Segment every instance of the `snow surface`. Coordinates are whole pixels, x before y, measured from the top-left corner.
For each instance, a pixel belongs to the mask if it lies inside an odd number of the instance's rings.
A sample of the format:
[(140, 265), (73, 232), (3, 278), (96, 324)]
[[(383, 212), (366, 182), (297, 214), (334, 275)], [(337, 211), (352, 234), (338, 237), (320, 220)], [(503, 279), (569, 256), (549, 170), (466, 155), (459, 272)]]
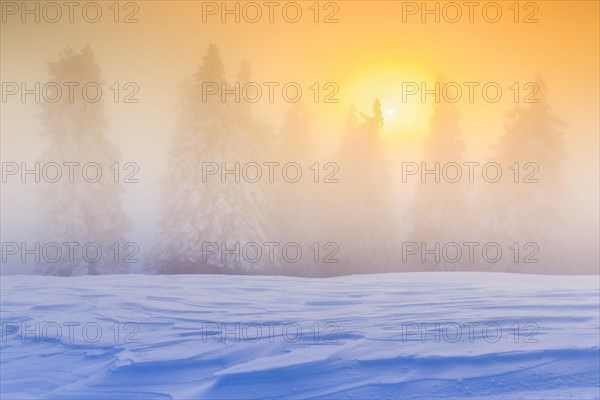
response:
[[(69, 277), (9, 276), (1, 277), (1, 309), (2, 331), (0, 370), (2, 400), (34, 398), (78, 399), (111, 398), (138, 399), (349, 398), (400, 399), (465, 398), (494, 399), (600, 399), (599, 276), (564, 277), (483, 273), (408, 273), (352, 276), (326, 279), (250, 276), (183, 275), (173, 276), (130, 275)], [(424, 341), (415, 329), (425, 323)], [(68, 322), (78, 322), (69, 334)], [(459, 325), (463, 336), (455, 340)], [(464, 323), (476, 323), (472, 331)]]

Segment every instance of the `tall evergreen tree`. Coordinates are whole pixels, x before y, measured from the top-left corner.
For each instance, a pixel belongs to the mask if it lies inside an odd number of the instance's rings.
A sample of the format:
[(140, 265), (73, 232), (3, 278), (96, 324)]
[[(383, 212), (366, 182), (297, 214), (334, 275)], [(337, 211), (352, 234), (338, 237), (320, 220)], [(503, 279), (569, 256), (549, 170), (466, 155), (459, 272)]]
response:
[[(129, 264), (123, 263), (123, 249), (126, 245), (124, 235), (129, 228), (130, 222), (122, 207), (123, 187), (114, 181), (114, 164), (120, 161), (119, 149), (105, 135), (109, 119), (105, 116), (103, 99), (96, 101), (89, 95), (86, 99), (82, 87), (88, 83), (103, 85), (99, 66), (95, 63), (92, 49), (88, 46), (79, 52), (68, 49), (62, 54), (58, 62), (49, 63), (50, 78), (63, 90), (57, 102), (43, 102), (42, 118), (44, 129), (43, 133), (51, 145), (43, 154), (41, 164), (54, 162), (66, 169), (65, 163), (74, 163), (73, 183), (65, 172), (57, 183), (43, 183), (41, 206), (40, 204), (43, 243), (56, 242), (62, 246), (66, 242), (79, 242), (72, 252), (66, 247), (62, 247), (62, 256), (58, 261), (41, 265), (38, 272), (54, 275), (75, 275), (120, 273), (127, 272)], [(97, 167), (88, 169), (84, 180), (83, 167), (97, 162)], [(80, 84), (69, 94), (65, 88), (74, 83)], [(47, 98), (57, 98), (58, 93), (49, 93)], [(98, 169), (103, 175), (95, 182)], [(102, 253), (97, 255), (97, 245)], [(53, 258), (58, 254), (53, 253), (49, 258)], [(101, 260), (95, 261), (99, 255)]]
[[(461, 268), (461, 262), (449, 262), (454, 255), (450, 255), (448, 259), (441, 256), (436, 260), (433, 255), (426, 255), (424, 262), (421, 258), (424, 249), (433, 250), (438, 247), (440, 256), (444, 246), (450, 243), (462, 244), (465, 240), (472, 240), (469, 223), (466, 187), (468, 177), (464, 176), (454, 183), (457, 169), (463, 169), (465, 146), (459, 124), (460, 115), (452, 103), (442, 101), (435, 104), (433, 113), (429, 120), (430, 132), (425, 141), (422, 160), (418, 167), (419, 172), (411, 178), (417, 181), (415, 194), (408, 208), (407, 215), (411, 232), (405, 241), (417, 243), (420, 250), (418, 255), (413, 256), (414, 265), (407, 265), (409, 269), (452, 270)], [(425, 169), (429, 171), (437, 171), (437, 176), (430, 172), (424, 176), (420, 173)], [(444, 78), (439, 78), (441, 87), (445, 84)], [(443, 176), (442, 172), (445, 168), (448, 176)]]
[[(244, 106), (236, 102), (234, 96), (228, 96), (224, 102), (220, 95), (203, 96), (204, 84), (224, 85), (227, 90), (232, 90), (232, 85), (225, 79), (225, 71), (216, 46), (211, 45), (197, 73), (193, 85), (183, 89), (179, 122), (173, 141), (164, 188), (163, 203), (160, 215), (158, 241), (153, 257), (160, 273), (200, 273), (215, 272), (232, 273), (264, 272), (274, 265), (267, 262), (267, 254), (258, 263), (247, 257), (236, 258), (236, 254), (227, 254), (225, 250), (233, 250), (241, 255), (241, 248), (251, 242), (262, 244), (270, 239), (271, 222), (268, 213), (269, 194), (264, 190), (264, 186), (246, 182), (241, 175), (241, 169), (261, 152), (260, 142), (255, 139), (258, 132), (265, 132), (266, 127), (257, 123)], [(203, 166), (210, 162), (220, 170), (217, 174), (203, 177)], [(238, 177), (231, 173), (223, 177), (221, 173), (225, 168), (232, 171), (238, 168)], [(215, 255), (213, 244), (220, 247)]]
[(516, 108), (508, 114), (509, 120), (505, 127), (505, 132), (495, 147), (495, 153), (491, 161), (499, 163), (504, 175), (499, 182), (482, 184), (478, 199), (481, 222), (480, 228), (482, 237), (488, 242), (496, 242), (502, 246), (504, 253), (502, 259), (496, 263), (481, 259), (485, 269), (502, 271), (550, 273), (564, 271), (570, 262), (569, 244), (571, 239), (565, 215), (571, 200), (563, 178), (566, 155), (565, 141), (562, 131), (563, 123), (553, 115), (547, 99), (547, 87), (542, 77), (538, 75), (536, 79), (537, 93), (534, 98), (537, 102)]
[(332, 264), (332, 268), (324, 274), (343, 274), (388, 271), (393, 268), (394, 252), (394, 242), (396, 238), (396, 228), (391, 188), (392, 182), (390, 174), (390, 167), (384, 145), (380, 135), (383, 122), (380, 103), (378, 99), (373, 106), (373, 116), (362, 114), (360, 122), (355, 110), (351, 109), (336, 160), (339, 166), (339, 178), (335, 198), (331, 198), (329, 202), (333, 219), (331, 223), (329, 236), (339, 244), (338, 264)]

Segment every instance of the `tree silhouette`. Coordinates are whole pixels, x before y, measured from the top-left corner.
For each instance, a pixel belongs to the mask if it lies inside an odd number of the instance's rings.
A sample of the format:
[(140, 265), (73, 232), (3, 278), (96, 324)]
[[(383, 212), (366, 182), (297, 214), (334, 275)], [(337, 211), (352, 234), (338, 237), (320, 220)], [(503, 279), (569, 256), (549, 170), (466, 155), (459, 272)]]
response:
[(501, 165), (506, 178), (496, 183), (483, 183), (479, 196), (482, 236), (489, 241), (495, 241), (507, 248), (514, 246), (500, 262), (492, 263), (482, 261), (486, 269), (506, 271), (551, 273), (565, 270), (570, 261), (569, 244), (572, 238), (568, 236), (564, 208), (569, 204), (570, 196), (562, 177), (566, 158), (565, 142), (561, 128), (565, 125), (554, 116), (547, 100), (547, 87), (539, 74), (536, 79), (537, 94), (535, 103), (517, 107), (508, 114), (509, 121), (505, 127), (505, 132), (495, 147), (493, 160)]
[[(416, 192), (409, 206), (407, 218), (411, 228), (407, 241), (416, 243), (420, 249), (435, 249), (437, 245), (441, 249), (449, 243), (461, 243), (465, 240), (471, 240), (466, 191), (466, 176), (455, 182), (454, 172), (449, 179), (444, 179), (441, 173), (442, 169), (447, 167), (447, 171), (457, 171), (450, 163), (456, 163), (462, 170), (464, 158), (465, 146), (459, 124), (460, 115), (453, 104), (442, 101), (434, 105), (433, 113), (429, 120), (430, 132), (425, 141), (422, 161), (418, 167), (420, 172), (424, 170), (432, 171), (436, 169), (439, 171), (439, 179), (431, 173), (422, 177), (420, 173), (413, 176), (416, 182)], [(418, 255), (413, 258), (417, 265), (409, 265), (410, 268), (434, 270), (453, 270), (461, 268), (461, 262), (449, 262), (442, 257), (437, 261), (433, 255), (426, 256), (424, 264)], [(444, 86), (444, 77), (439, 77), (440, 84)]]
[[(124, 263), (120, 253), (126, 245), (124, 235), (131, 225), (122, 207), (123, 187), (114, 181), (111, 169), (120, 159), (120, 154), (116, 145), (107, 139), (105, 133), (108, 126), (108, 119), (105, 114), (103, 100), (86, 98), (81, 88), (88, 83), (103, 85), (99, 66), (95, 63), (92, 49), (88, 46), (79, 52), (68, 49), (61, 55), (59, 61), (49, 63), (51, 81), (64, 88), (66, 84), (78, 83), (70, 96), (63, 92), (56, 102), (42, 102), (43, 135), (50, 141), (49, 147), (43, 154), (41, 163), (74, 163), (73, 181), (64, 177), (55, 183), (43, 183), (40, 210), (43, 242), (75, 242), (80, 244), (72, 253), (65, 248), (59, 260), (39, 266), (38, 272), (54, 275), (72, 275), (122, 273), (128, 271), (128, 264)], [(96, 165), (89, 179), (82, 171), (86, 165)], [(87, 255), (83, 248), (91, 244), (94, 250)], [(50, 93), (48, 98), (54, 98), (59, 94)], [(103, 175), (96, 181), (96, 171)]]
[(379, 132), (383, 124), (380, 101), (376, 100), (373, 107), (373, 116), (361, 114), (362, 121), (359, 120), (354, 109), (350, 110), (340, 148), (336, 159), (340, 169), (339, 177), (334, 196), (329, 198), (331, 219), (329, 237), (339, 245), (338, 264), (334, 264), (323, 274), (345, 274), (367, 272), (388, 271), (393, 268), (394, 243), (397, 228), (395, 223), (394, 208), (391, 192), (391, 180), (387, 155)]

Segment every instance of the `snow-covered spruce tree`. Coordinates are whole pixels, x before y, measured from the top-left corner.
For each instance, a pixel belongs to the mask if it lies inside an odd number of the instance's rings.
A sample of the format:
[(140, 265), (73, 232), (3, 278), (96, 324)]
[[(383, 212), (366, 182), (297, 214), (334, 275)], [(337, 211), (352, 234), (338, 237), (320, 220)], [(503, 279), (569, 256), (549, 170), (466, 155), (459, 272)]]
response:
[[(240, 172), (247, 163), (256, 162), (255, 157), (261, 153), (261, 142), (255, 136), (268, 135), (269, 127), (255, 120), (246, 106), (236, 102), (235, 96), (229, 95), (222, 101), (222, 85), (232, 91), (232, 85), (226, 81), (224, 68), (216, 46), (211, 44), (202, 64), (195, 75), (193, 85), (183, 88), (178, 127), (174, 135), (164, 187), (163, 202), (159, 218), (159, 234), (153, 257), (158, 273), (255, 273), (266, 272), (275, 265), (268, 262), (268, 253), (259, 260), (254, 262), (255, 253), (250, 249), (247, 257), (228, 254), (227, 249), (243, 256), (243, 247), (250, 243), (262, 244), (271, 240), (271, 222), (268, 214), (269, 194), (262, 185), (246, 182)], [(219, 88), (219, 94), (208, 96), (206, 88), (212, 85)], [(237, 167), (238, 177), (233, 173), (222, 174), (223, 170), (235, 171)], [(219, 169), (213, 176), (206, 173), (215, 169)]]
[(534, 97), (535, 103), (517, 107), (508, 114), (509, 121), (505, 126), (505, 132), (495, 147), (495, 153), (490, 161), (501, 165), (503, 176), (497, 183), (482, 182), (478, 197), (478, 214), (480, 218), (480, 236), (486, 243), (495, 242), (502, 247), (503, 253), (500, 261), (495, 261), (495, 253), (480, 258), (481, 265), (487, 270), (535, 273), (568, 272), (570, 235), (565, 212), (570, 203), (570, 195), (563, 180), (563, 173), (566, 157), (565, 141), (561, 130), (564, 124), (554, 116), (547, 100), (547, 87), (539, 74), (536, 80), (537, 93)]
[(362, 121), (359, 122), (355, 109), (351, 109), (336, 161), (339, 166), (339, 180), (333, 197), (329, 197), (328, 204), (331, 219), (329, 235), (339, 246), (339, 251), (335, 257), (340, 261), (322, 274), (338, 274), (365, 273), (393, 270), (394, 246), (397, 229), (391, 190), (392, 180), (390, 174), (390, 167), (384, 145), (380, 133), (383, 123), (380, 100), (376, 100), (373, 106), (373, 117), (360, 113)]
[[(59, 98), (56, 102), (43, 102), (41, 116), (44, 128), (43, 135), (49, 140), (50, 146), (43, 154), (40, 164), (57, 163), (63, 168), (63, 177), (57, 183), (48, 183), (42, 179), (40, 209), (40, 215), (42, 244), (55, 242), (60, 246), (62, 256), (55, 262), (47, 262), (40, 265), (38, 272), (45, 274), (66, 276), (70, 275), (126, 273), (129, 264), (123, 262), (124, 235), (131, 225), (122, 207), (123, 184), (114, 182), (114, 164), (121, 161), (117, 146), (107, 139), (105, 132), (108, 126), (108, 120), (104, 113), (103, 98), (97, 101), (92, 89), (85, 98), (82, 87), (88, 83), (103, 85), (99, 66), (95, 63), (92, 49), (88, 46), (79, 52), (68, 49), (62, 54), (58, 62), (49, 63), (51, 82), (55, 82), (62, 90), (60, 98), (56, 92), (46, 94), (49, 99)], [(71, 183), (64, 163), (72, 163), (74, 174)], [(78, 84), (72, 92), (72, 97), (65, 88), (74, 83)], [(72, 244), (74, 251), (69, 251), (66, 242), (76, 242), (80, 245)], [(54, 259), (59, 253), (53, 252), (43, 260)], [(101, 250), (101, 259), (96, 262), (97, 256), (98, 245)], [(102, 172), (101, 178), (95, 183), (97, 170)], [(83, 168), (90, 165), (95, 167), (86, 169), (84, 176)]]
[[(457, 174), (463, 167), (465, 148), (459, 124), (459, 113), (452, 104), (443, 100), (434, 104), (433, 113), (429, 120), (430, 132), (424, 144), (422, 161), (417, 166), (419, 173), (411, 177), (417, 181), (415, 194), (408, 208), (406, 219), (411, 227), (405, 242), (413, 242), (421, 251), (407, 260), (414, 260), (407, 267), (412, 270), (452, 270), (461, 269), (463, 265), (453, 261), (455, 254), (449, 254), (447, 258), (441, 254), (444, 247), (451, 243), (456, 243), (461, 246), (464, 241), (473, 240), (469, 222), (466, 186), (468, 177)], [(433, 250), (438, 247), (436, 254), (441, 255), (438, 260), (432, 255), (428, 255), (422, 249)], [(429, 171), (437, 169), (441, 173), (439, 177), (431, 173), (424, 176), (420, 173), (425, 169)], [(442, 170), (448, 171), (445, 177), (441, 175)], [(440, 85), (444, 86), (444, 79), (440, 78)], [(426, 255), (423, 261), (422, 254)]]

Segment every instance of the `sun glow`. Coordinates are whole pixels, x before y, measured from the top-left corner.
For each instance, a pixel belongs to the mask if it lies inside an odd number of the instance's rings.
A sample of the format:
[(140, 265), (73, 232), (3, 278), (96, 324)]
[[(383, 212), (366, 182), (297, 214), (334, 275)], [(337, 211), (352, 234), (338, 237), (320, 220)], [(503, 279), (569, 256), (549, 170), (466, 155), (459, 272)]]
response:
[(384, 121), (384, 126), (382, 132), (386, 139), (411, 136), (421, 136), (426, 133), (428, 126), (428, 120), (431, 113), (431, 103), (422, 103), (419, 96), (411, 96), (403, 101), (403, 83), (414, 82), (420, 85), (423, 81), (428, 84), (434, 81), (433, 76), (415, 68), (410, 68), (399, 65), (384, 65), (357, 72), (348, 87), (348, 102), (355, 105), (358, 110), (367, 114), (371, 113), (372, 105), (375, 99), (380, 99)]

